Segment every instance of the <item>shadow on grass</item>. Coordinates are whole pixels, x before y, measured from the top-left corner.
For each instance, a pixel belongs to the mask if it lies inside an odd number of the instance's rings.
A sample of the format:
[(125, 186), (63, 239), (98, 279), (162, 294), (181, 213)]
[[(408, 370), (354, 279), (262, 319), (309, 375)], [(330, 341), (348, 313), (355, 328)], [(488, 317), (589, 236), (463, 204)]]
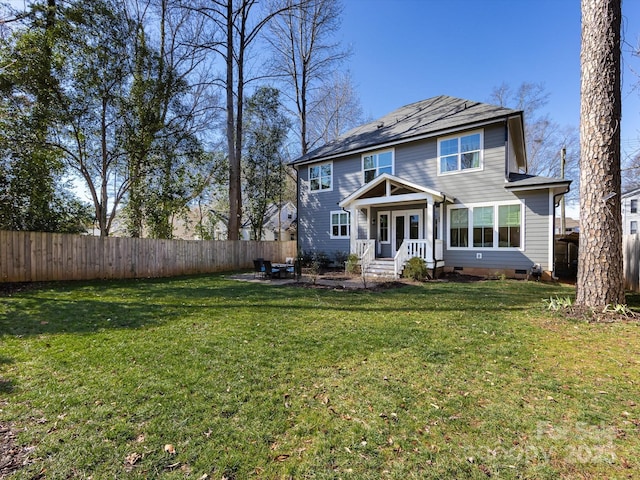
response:
[(472, 284), (438, 283), (404, 286), (383, 291), (357, 290), (332, 290), (255, 284), (230, 280), (217, 275), (161, 279), (152, 279), (50, 284), (18, 293), (5, 301), (4, 313), (0, 313), (0, 335), (25, 336), (61, 333), (90, 333), (107, 329), (134, 329), (161, 325), (182, 317), (208, 310), (214, 315), (222, 311), (231, 312), (241, 309), (256, 309), (256, 314), (275, 314), (290, 315), (295, 312), (319, 311), (385, 313), (400, 313), (428, 309), (436, 312), (467, 311), (471, 313), (517, 311), (531, 308), (532, 302), (541, 302), (558, 290), (553, 285), (488, 282)]

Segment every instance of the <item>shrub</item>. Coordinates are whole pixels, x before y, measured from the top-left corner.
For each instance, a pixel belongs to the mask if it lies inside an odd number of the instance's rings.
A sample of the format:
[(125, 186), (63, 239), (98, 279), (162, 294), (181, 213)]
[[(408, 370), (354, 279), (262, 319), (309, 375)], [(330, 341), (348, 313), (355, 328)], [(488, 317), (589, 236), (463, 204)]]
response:
[(351, 274), (355, 274), (359, 273), (359, 257), (355, 254), (350, 254), (347, 259), (345, 267), (347, 273)]
[(428, 277), (428, 270), (425, 262), (422, 258), (416, 257), (412, 257), (406, 264), (403, 272), (403, 276), (417, 281), (422, 281)]

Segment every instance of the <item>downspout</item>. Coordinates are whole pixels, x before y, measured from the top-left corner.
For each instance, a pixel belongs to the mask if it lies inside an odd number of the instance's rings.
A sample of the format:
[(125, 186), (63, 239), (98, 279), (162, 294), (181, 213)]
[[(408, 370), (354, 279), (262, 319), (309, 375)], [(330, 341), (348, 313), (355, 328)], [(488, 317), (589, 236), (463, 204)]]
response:
[[(556, 208), (560, 202), (556, 200), (559, 197), (563, 196), (570, 192), (570, 186), (567, 186), (567, 188), (564, 192), (553, 195), (553, 213), (552, 244), (552, 271), (551, 275), (553, 280), (557, 280), (555, 273), (555, 253), (556, 243), (555, 239), (556, 217)], [(560, 233), (564, 236), (564, 231)]]

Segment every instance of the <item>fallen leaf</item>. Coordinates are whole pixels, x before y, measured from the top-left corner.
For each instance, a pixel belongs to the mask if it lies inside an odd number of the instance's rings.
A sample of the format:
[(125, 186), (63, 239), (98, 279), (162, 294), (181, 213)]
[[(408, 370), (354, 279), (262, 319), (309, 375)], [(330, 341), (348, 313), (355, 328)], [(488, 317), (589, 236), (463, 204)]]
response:
[(166, 444), (164, 447), (164, 451), (172, 455), (176, 453), (175, 447), (171, 444)]
[(138, 443), (141, 443), (145, 441), (145, 435), (140, 433), (136, 439), (137, 444)]
[(291, 455), (285, 454), (280, 454), (282, 455), (278, 455), (274, 460), (280, 462), (287, 460), (290, 456)]
[(134, 465), (142, 458), (141, 455), (136, 452), (132, 452), (125, 457), (125, 462), (129, 465)]

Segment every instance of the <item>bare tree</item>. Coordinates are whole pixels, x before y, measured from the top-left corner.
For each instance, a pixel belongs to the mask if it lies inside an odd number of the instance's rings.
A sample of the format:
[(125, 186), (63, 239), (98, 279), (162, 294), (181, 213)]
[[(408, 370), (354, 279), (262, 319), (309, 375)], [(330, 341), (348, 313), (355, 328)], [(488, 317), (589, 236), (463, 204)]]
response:
[(520, 110), (524, 112), (528, 173), (549, 177), (560, 176), (560, 152), (563, 147), (567, 150), (567, 161), (566, 176), (578, 181), (579, 145), (578, 129), (573, 126), (561, 126), (552, 120), (549, 114), (543, 112), (544, 107), (548, 104), (550, 95), (542, 83), (523, 82), (514, 90), (509, 84), (504, 83), (494, 89), (490, 96), (490, 101), (504, 107)]
[(316, 108), (328, 107), (326, 102), (323, 106), (319, 102), (326, 100), (326, 95), (320, 94), (318, 89), (326, 85), (326, 78), (331, 78), (337, 67), (349, 54), (334, 41), (335, 34), (339, 31), (342, 8), (339, 0), (310, 0), (306, 1), (288, 0), (275, 0), (274, 4), (280, 9), (284, 10), (270, 26), (271, 34), (268, 39), (274, 50), (274, 72), (281, 76), (287, 87), (282, 90), (288, 94), (298, 120), (300, 151), (304, 155), (317, 138), (311, 138), (308, 124), (311, 116)]
[(209, 43), (206, 47), (220, 56), (224, 62), (224, 76), (216, 82), (225, 89), (226, 132), (229, 172), (229, 203), (228, 234), (229, 240), (238, 240), (241, 226), (242, 214), (241, 165), (243, 139), (243, 114), (245, 91), (248, 83), (253, 80), (249, 72), (249, 62), (251, 58), (250, 48), (258, 43), (262, 30), (278, 15), (284, 12), (289, 6), (272, 6), (263, 11), (258, 11), (259, 0), (201, 0), (200, 4), (189, 7), (197, 11), (212, 23), (212, 30), (221, 31), (221, 40)]
[(364, 122), (362, 107), (352, 82), (350, 72), (336, 72), (313, 93), (312, 100), (314, 107), (307, 120), (307, 127), (310, 149), (317, 144), (327, 143), (349, 130), (356, 127)]
[(580, 202), (581, 212), (576, 303), (581, 306), (602, 307), (609, 304), (616, 305), (624, 303), (622, 247), (620, 148), (621, 92), (620, 74), (621, 42), (621, 0), (582, 0), (581, 95), (581, 123), (580, 132), (581, 154), (581, 173)]

